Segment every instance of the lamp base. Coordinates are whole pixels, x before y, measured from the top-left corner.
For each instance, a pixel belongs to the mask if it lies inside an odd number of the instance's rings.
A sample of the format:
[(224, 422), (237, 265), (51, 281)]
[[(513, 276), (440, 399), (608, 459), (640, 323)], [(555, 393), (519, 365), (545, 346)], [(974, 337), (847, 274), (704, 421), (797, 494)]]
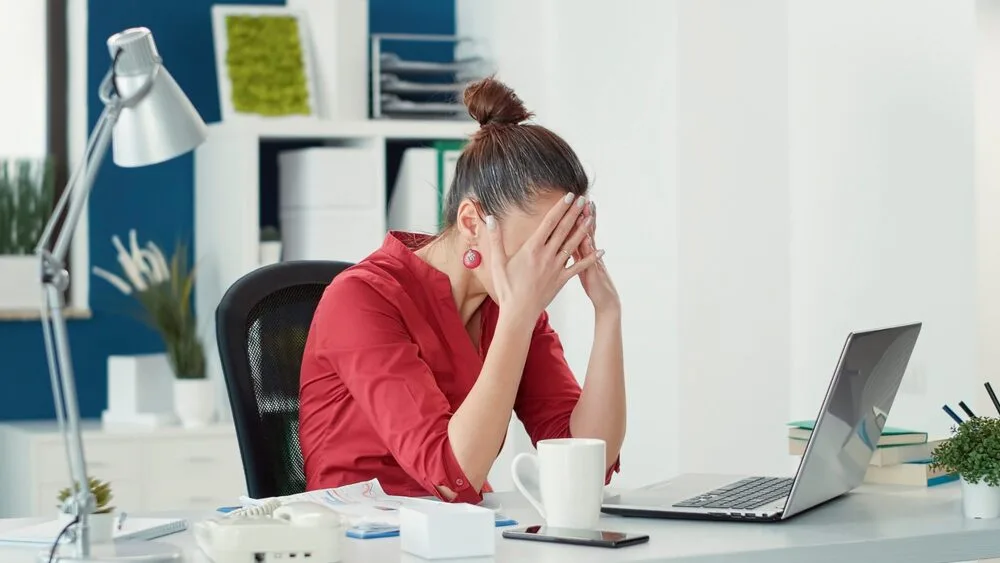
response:
[[(179, 563), (183, 561), (183, 553), (180, 548), (166, 543), (141, 541), (118, 541), (102, 544), (92, 544), (89, 558), (80, 558), (74, 555), (75, 546), (68, 544), (59, 547), (51, 561), (55, 563)], [(45, 550), (38, 557), (39, 563), (49, 563), (50, 551)]]

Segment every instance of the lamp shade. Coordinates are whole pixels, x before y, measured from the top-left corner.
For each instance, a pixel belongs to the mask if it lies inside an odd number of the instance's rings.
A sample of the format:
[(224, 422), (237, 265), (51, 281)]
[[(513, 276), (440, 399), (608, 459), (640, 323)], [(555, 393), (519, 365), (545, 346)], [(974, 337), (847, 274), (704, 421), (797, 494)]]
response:
[(133, 28), (111, 36), (107, 42), (114, 66), (112, 87), (123, 104), (113, 132), (113, 159), (116, 165), (124, 167), (147, 166), (168, 160), (192, 150), (204, 141), (207, 135), (207, 127), (195, 108), (162, 63), (150, 30), (146, 28)]

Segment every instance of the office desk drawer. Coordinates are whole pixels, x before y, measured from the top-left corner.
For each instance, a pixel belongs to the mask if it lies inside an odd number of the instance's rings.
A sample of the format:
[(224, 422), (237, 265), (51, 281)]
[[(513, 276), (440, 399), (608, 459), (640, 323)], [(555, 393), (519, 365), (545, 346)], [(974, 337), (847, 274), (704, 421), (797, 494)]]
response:
[[(101, 439), (84, 441), (88, 475), (103, 481), (136, 480), (140, 477), (140, 465), (138, 447), (138, 442)], [(34, 477), (40, 482), (55, 482), (68, 484), (70, 478), (63, 441), (53, 440), (46, 440), (35, 443)]]
[(206, 478), (212, 480), (242, 474), (242, 466), (235, 437), (201, 437), (197, 439), (185, 438), (162, 440), (145, 445), (144, 466), (144, 473), (155, 481), (171, 481), (179, 478), (185, 480), (196, 477)]
[(146, 510), (153, 511), (174, 510), (211, 511), (223, 506), (233, 506), (239, 504), (239, 497), (245, 494), (242, 476), (238, 479), (210, 479), (193, 476), (186, 480), (176, 479), (171, 482), (160, 482), (156, 488), (150, 487), (144, 491), (143, 505)]

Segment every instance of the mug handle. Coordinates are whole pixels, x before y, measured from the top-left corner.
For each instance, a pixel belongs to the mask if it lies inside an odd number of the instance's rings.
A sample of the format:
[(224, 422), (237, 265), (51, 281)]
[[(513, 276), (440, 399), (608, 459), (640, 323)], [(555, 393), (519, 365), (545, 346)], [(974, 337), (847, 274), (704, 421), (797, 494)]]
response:
[(538, 512), (544, 521), (547, 517), (541, 502), (528, 492), (527, 488), (524, 485), (519, 474), (519, 467), (522, 461), (530, 459), (535, 468), (536, 475), (539, 468), (537, 455), (529, 453), (519, 453), (513, 460), (511, 466), (511, 471), (513, 482), (518, 490)]

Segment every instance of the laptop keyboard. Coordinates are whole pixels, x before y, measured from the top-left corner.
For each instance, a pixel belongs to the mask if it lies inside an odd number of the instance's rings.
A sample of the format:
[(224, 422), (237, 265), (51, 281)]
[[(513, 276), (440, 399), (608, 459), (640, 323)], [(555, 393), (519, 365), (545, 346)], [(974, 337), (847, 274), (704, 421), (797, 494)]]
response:
[(672, 506), (682, 508), (735, 509), (753, 509), (785, 497), (790, 493), (793, 482), (793, 478), (757, 477), (751, 477), (727, 485), (675, 504)]

